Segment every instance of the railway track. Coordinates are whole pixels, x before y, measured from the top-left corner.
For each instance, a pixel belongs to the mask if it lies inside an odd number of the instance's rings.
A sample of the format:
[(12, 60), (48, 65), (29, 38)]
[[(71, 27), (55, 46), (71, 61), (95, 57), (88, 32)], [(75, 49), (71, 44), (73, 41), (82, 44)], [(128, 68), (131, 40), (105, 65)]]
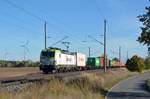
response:
[[(21, 90), (27, 86), (37, 83), (43, 83), (43, 82), (45, 83), (49, 81), (51, 81), (49, 80), (53, 77), (59, 79), (63, 79), (68, 78), (66, 79), (77, 77), (84, 73), (102, 73), (103, 71), (102, 69), (99, 69), (95, 70), (88, 70), (82, 71), (70, 72), (60, 73), (48, 74), (44, 74), (40, 72), (29, 74), (22, 76), (14, 77), (0, 78), (0, 92), (13, 92), (13, 93)], [(114, 69), (108, 69), (111, 70), (116, 70)]]

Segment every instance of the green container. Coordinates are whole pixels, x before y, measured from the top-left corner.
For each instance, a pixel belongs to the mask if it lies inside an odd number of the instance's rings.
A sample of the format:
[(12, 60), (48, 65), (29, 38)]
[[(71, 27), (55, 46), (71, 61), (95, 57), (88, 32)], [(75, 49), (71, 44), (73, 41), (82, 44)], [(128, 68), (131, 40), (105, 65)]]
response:
[(91, 57), (87, 59), (87, 66), (92, 69), (100, 68), (100, 59), (99, 58)]
[(91, 58), (91, 57), (87, 59), (87, 66), (90, 68), (94, 68), (95, 62), (95, 58)]
[(112, 67), (112, 61), (110, 59), (109, 63), (109, 67)]
[(95, 68), (100, 68), (100, 59), (99, 58), (95, 58)]

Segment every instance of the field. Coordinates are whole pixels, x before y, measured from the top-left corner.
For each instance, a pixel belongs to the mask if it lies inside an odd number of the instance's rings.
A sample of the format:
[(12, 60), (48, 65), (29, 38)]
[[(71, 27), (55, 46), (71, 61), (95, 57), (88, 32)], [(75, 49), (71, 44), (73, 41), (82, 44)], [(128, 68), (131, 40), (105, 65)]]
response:
[(6, 68), (2, 67), (1, 69), (0, 67), (0, 78), (12, 77), (26, 75), (27, 74), (39, 72), (39, 68), (37, 67), (28, 67), (14, 68), (15, 67), (11, 68), (10, 67)]
[(15, 93), (0, 93), (0, 95), (1, 99), (104, 99), (105, 96), (109, 89), (115, 84), (121, 80), (122, 80), (134, 74), (129, 72), (125, 69), (116, 69), (118, 70), (113, 70), (106, 73), (100, 72), (102, 73), (93, 73), (91, 74), (87, 73), (83, 73), (80, 77), (61, 80), (55, 78), (51, 78), (51, 79), (49, 82), (45, 83), (46, 82), (41, 83), (37, 83), (31, 86), (27, 87), (23, 90), (14, 94)]

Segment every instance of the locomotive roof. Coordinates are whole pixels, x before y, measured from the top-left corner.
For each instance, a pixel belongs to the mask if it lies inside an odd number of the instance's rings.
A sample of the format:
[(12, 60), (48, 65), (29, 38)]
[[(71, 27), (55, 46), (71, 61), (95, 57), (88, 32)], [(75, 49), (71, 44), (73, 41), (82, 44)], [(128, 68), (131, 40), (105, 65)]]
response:
[(53, 47), (49, 47), (48, 49), (44, 49), (41, 51), (49, 51), (54, 50), (58, 50), (65, 54), (75, 54), (77, 52), (70, 52), (66, 50), (63, 50), (59, 48)]

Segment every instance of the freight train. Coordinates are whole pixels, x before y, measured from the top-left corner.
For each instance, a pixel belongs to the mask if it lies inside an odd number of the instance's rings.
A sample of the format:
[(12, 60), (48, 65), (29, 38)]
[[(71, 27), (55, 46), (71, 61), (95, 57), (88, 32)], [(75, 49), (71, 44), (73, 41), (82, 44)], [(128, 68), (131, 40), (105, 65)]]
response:
[[(88, 59), (87, 57), (87, 61), (86, 65), (88, 68), (89, 69), (95, 69), (104, 68), (104, 57), (89, 57)], [(106, 60), (106, 64), (107, 68), (114, 68), (125, 67), (125, 64), (121, 62), (113, 60), (111, 60), (107, 58)]]
[[(88, 57), (87, 60), (86, 65), (88, 68), (89, 69), (97, 69), (105, 67), (104, 66), (104, 57)], [(109, 63), (111, 63), (109, 59), (107, 57), (106, 61), (106, 65), (108, 68), (111, 64)]]
[(41, 70), (46, 73), (56, 71), (60, 72), (65, 71), (70, 71), (81, 70), (85, 69), (86, 63), (86, 55), (85, 55), (81, 53), (74, 52), (70, 52), (63, 50), (62, 50), (58, 48), (48, 48), (50, 49), (42, 50), (40, 57), (40, 61), (41, 65), (40, 66), (40, 70)]
[[(94, 57), (86, 58), (86, 55), (81, 53), (75, 52), (70, 52), (63, 50), (62, 50), (58, 48), (49, 48), (41, 51), (40, 60), (40, 70), (44, 72), (44, 73), (53, 72), (57, 72), (55, 71), (59, 72), (72, 71), (76, 71), (88, 69), (99, 69), (104, 67), (104, 58), (102, 57)], [(107, 66), (109, 66), (113, 67), (112, 63), (114, 64), (113, 62), (108, 59), (107, 60)], [(121, 64), (116, 64), (119, 65)]]

